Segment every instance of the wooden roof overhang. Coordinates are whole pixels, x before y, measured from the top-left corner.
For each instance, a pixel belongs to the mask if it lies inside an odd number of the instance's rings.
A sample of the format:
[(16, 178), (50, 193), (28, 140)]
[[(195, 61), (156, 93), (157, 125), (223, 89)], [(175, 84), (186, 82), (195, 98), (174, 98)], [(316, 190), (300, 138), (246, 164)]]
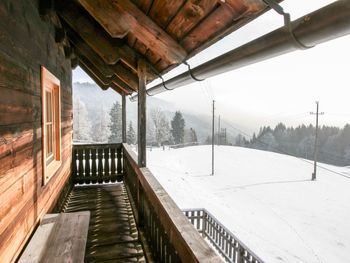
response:
[(42, 0), (41, 7), (41, 12), (45, 14), (49, 10), (60, 18), (56, 34), (56, 41), (65, 43), (68, 57), (74, 58), (73, 62), (77, 61), (83, 70), (103, 89), (110, 87), (120, 93), (129, 94), (138, 91), (137, 62), (139, 58), (143, 58), (149, 65), (150, 70), (148, 78), (148, 82), (167, 72), (225, 36), (239, 28), (266, 11), (268, 7), (263, 0), (147, 0)]

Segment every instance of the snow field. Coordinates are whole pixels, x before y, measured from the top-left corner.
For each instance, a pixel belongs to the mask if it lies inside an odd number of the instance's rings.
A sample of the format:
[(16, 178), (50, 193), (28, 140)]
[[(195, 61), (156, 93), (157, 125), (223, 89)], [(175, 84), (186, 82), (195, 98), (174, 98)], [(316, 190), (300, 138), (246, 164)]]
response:
[[(309, 263), (350, 262), (350, 179), (319, 168), (316, 181), (311, 181), (312, 164), (294, 157), (269, 152), (230, 146), (215, 146), (215, 174), (211, 177), (211, 146), (195, 146), (180, 149), (153, 149), (147, 152), (148, 156), (148, 166), (153, 173), (181, 209), (192, 208), (205, 208), (210, 212), (233, 233), (245, 243), (249, 248), (266, 262), (305, 262)], [(349, 176), (350, 168), (320, 164), (327, 168)]]

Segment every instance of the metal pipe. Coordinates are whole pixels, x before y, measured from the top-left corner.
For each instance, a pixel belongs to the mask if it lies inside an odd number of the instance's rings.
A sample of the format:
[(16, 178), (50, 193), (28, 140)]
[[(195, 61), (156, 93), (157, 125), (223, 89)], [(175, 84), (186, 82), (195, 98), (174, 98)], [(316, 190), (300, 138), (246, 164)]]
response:
[[(271, 58), (300, 49), (300, 46), (295, 45), (295, 40), (286, 26), (283, 26), (265, 35), (220, 56), (198, 66), (192, 70), (192, 74), (199, 79), (204, 79)], [(331, 4), (291, 22), (293, 33), (296, 39), (305, 46), (311, 47), (324, 42), (346, 35), (350, 33), (350, 0), (338, 0)], [(169, 89), (173, 89), (190, 84), (195, 81), (189, 72), (185, 72), (164, 82), (166, 89), (162, 83), (154, 86), (147, 90), (147, 95), (154, 95), (160, 93)], [(130, 100), (135, 100), (138, 95), (134, 95)]]

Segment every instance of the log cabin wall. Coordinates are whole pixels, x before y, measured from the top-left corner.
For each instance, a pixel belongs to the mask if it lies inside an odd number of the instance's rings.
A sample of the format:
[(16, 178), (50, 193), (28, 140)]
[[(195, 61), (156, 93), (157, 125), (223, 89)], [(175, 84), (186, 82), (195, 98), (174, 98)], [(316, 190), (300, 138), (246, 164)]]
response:
[[(72, 100), (71, 67), (70, 60), (65, 58), (63, 47), (55, 43), (54, 26), (48, 19), (43, 19), (39, 14), (38, 7), (39, 3), (35, 0), (23, 0), (19, 1), (7, 0), (0, 0), (0, 7), (0, 262), (13, 262), (18, 256), (42, 216), (53, 208), (60, 192), (70, 175), (72, 142)], [(61, 138), (62, 164), (60, 168), (47, 184), (43, 186), (42, 164), (41, 111), (41, 76), (39, 71), (43, 65), (61, 81)]]

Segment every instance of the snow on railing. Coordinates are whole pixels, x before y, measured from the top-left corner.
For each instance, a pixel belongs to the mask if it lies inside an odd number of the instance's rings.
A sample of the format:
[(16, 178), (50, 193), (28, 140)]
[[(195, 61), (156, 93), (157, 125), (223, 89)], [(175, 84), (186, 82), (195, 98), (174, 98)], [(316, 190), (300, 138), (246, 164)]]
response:
[(185, 215), (203, 237), (210, 242), (219, 253), (227, 262), (238, 263), (263, 263), (265, 262), (256, 255), (233, 234), (225, 227), (211, 214), (205, 209), (201, 208), (202, 209), (187, 209), (182, 211)]

